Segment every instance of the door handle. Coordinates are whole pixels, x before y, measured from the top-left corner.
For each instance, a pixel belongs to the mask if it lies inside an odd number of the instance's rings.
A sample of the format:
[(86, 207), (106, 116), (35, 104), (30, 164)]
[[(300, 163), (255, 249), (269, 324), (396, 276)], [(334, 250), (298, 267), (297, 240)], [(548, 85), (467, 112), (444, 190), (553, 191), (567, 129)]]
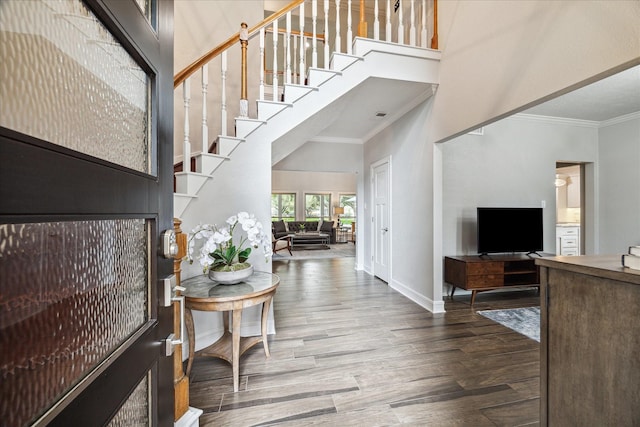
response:
[(170, 307), (175, 302), (179, 302), (180, 316), (180, 338), (176, 340), (174, 333), (171, 333), (167, 338), (163, 340), (164, 348), (164, 356), (172, 356), (174, 346), (183, 344), (185, 337), (185, 298), (181, 295), (177, 295), (177, 291), (183, 291), (187, 288), (175, 285), (175, 275), (173, 275), (168, 278), (162, 279), (163, 284), (160, 305), (164, 307)]

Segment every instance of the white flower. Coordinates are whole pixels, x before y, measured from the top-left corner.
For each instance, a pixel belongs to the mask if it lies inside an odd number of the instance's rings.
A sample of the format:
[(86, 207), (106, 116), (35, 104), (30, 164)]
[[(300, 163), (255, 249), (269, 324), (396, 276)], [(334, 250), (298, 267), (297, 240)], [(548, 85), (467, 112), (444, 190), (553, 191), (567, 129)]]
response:
[[(244, 262), (253, 248), (262, 248), (267, 262), (272, 254), (271, 234), (265, 233), (262, 225), (252, 213), (240, 212), (228, 218), (226, 222), (227, 226), (219, 229), (217, 225), (205, 224), (199, 225), (192, 230), (188, 245), (188, 259), (192, 262), (196, 257), (204, 272), (211, 268), (218, 268), (225, 265), (229, 266), (239, 262)], [(246, 239), (241, 235), (238, 241), (234, 243), (234, 234), (237, 224), (241, 225), (237, 230), (246, 232)], [(194, 257), (196, 240), (204, 240), (199, 248), (198, 255)], [(251, 248), (243, 249), (247, 243)]]

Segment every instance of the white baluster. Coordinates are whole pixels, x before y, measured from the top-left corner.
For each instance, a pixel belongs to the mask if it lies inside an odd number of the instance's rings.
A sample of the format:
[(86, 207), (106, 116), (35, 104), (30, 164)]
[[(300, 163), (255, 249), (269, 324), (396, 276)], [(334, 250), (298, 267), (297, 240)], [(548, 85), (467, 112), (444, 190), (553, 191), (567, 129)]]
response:
[(329, 69), (330, 56), (329, 45), (329, 33), (328, 29), (329, 17), (329, 4), (330, 0), (324, 0), (324, 68)]
[[(265, 64), (265, 31), (264, 27), (259, 30), (259, 38), (260, 60), (260, 64)], [(264, 100), (265, 86), (264, 81), (265, 75), (264, 66), (260, 66), (259, 69), (260, 69), (259, 94), (259, 100), (262, 101)]]
[(221, 136), (228, 136), (227, 129), (227, 114), (226, 91), (226, 86), (227, 64), (227, 52), (226, 50), (221, 53)]
[(335, 52), (342, 53), (341, 49), (340, 20), (340, 0), (335, 0), (336, 6), (336, 19), (335, 24), (336, 28), (335, 47)]
[(423, 48), (427, 48), (427, 23), (426, 0), (422, 0), (422, 21), (421, 25), (422, 29), (421, 34), (421, 41), (420, 46)]
[(278, 76), (277, 72), (278, 68), (277, 61), (278, 32), (278, 22), (276, 19), (273, 23), (273, 33), (272, 31), (273, 37), (273, 101), (278, 101)]
[(207, 102), (208, 79), (208, 64), (204, 64), (202, 68), (202, 153), (208, 153), (208, 136), (207, 113), (207, 107), (206, 100)]
[(302, 85), (304, 84), (306, 69), (305, 62), (306, 46), (304, 34), (304, 28), (305, 20), (304, 7), (305, 3), (304, 2), (300, 4), (299, 28), (300, 32), (300, 49), (299, 72), (299, 84)]
[(189, 119), (190, 93), (190, 78), (187, 78), (183, 83), (183, 91), (184, 113), (184, 130), (183, 153), (183, 172), (191, 172), (191, 155)]
[(352, 0), (348, 0), (347, 5), (348, 3), (347, 20), (347, 54), (352, 54), (352, 45), (353, 41), (352, 28), (352, 13), (351, 8), (352, 4)]
[(297, 72), (297, 61), (295, 60), (297, 57), (297, 44), (298, 37), (294, 36), (292, 37), (293, 43), (293, 53), (292, 57), (294, 58), (293, 63), (293, 71), (292, 69), (293, 77), (293, 82), (296, 83), (296, 81), (300, 81), (298, 80), (300, 79), (296, 80)]
[(318, 58), (317, 51), (317, 0), (312, 0), (312, 67), (317, 68), (317, 56)]
[(416, 38), (415, 17), (415, 0), (411, 0), (411, 4), (410, 31), (410, 45), (415, 47), (416, 43)]
[(380, 39), (379, 32), (379, 25), (380, 27), (379, 21), (379, 17), (378, 0), (375, 0), (374, 7), (374, 30), (373, 28), (374, 36), (374, 40), (378, 40)]
[(402, 0), (399, 0), (399, 4), (398, 27), (398, 41), (396, 41), (400, 44), (404, 44), (404, 36), (403, 15), (403, 9)]
[(285, 72), (286, 76), (285, 80), (286, 84), (291, 84), (291, 45), (291, 12), (286, 13), (286, 33), (284, 43), (285, 43), (286, 57), (286, 68)]
[(392, 41), (391, 36), (392, 32), (391, 27), (391, 13), (390, 0), (387, 0), (386, 8), (386, 12), (385, 35), (385, 41), (390, 42)]

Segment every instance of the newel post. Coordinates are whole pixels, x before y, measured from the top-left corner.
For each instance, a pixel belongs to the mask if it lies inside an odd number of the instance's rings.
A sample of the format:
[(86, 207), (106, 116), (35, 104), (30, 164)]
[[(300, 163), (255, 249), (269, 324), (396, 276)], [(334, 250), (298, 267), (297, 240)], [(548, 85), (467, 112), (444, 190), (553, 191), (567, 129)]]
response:
[[(364, 0), (360, 0), (360, 18), (358, 32), (358, 36), (366, 38), (367, 36), (367, 23), (365, 19), (365, 2)], [(377, 2), (376, 0), (375, 6), (377, 11)], [(376, 20), (377, 18), (377, 12), (376, 13)]]
[[(187, 411), (189, 406), (189, 379), (184, 373), (182, 361), (182, 345), (175, 346), (173, 357), (174, 365), (174, 418), (177, 422)], [(174, 218), (174, 231), (176, 235), (176, 241), (179, 249), (177, 254), (174, 259), (174, 266), (173, 271), (176, 278), (176, 284), (180, 286), (181, 280), (181, 263), (187, 252), (187, 235), (183, 233), (181, 229), (181, 220)], [(174, 301), (173, 305), (174, 311), (174, 334), (177, 339), (185, 340), (181, 335), (182, 328), (180, 324), (180, 307), (179, 302)], [(176, 289), (176, 296), (180, 296), (180, 291)]]
[(244, 22), (241, 24), (241, 28), (239, 37), (241, 46), (241, 88), (240, 111), (240, 117), (248, 117), (248, 107), (247, 84), (247, 56), (248, 34), (248, 24)]
[(438, 15), (437, 0), (434, 0), (434, 13), (433, 17), (434, 23), (434, 31), (433, 36), (431, 40), (431, 48), (434, 49), (438, 49)]

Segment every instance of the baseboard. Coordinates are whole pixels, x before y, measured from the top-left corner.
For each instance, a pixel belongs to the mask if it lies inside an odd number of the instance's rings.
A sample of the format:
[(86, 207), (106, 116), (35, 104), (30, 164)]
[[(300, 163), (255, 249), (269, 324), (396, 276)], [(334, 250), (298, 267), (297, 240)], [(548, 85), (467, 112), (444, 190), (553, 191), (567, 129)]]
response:
[(428, 298), (423, 295), (418, 293), (414, 290), (395, 280), (391, 280), (390, 287), (409, 299), (427, 310), (435, 314), (440, 313), (445, 313), (444, 301), (434, 301)]

